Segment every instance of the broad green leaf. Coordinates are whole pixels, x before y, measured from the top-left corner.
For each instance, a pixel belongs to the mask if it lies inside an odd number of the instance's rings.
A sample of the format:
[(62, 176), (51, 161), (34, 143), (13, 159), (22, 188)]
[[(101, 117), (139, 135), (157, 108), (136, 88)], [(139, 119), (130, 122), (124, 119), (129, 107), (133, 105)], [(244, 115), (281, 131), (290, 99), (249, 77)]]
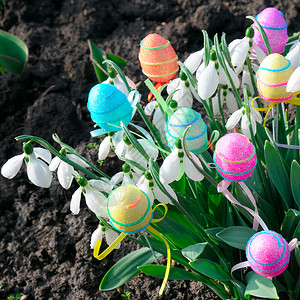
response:
[(300, 180), (299, 182), (300, 176), (300, 166), (296, 160), (293, 160), (291, 168), (290, 176), (291, 184), (291, 188), (294, 199), (299, 209), (300, 209)]
[(286, 240), (290, 240), (295, 237), (299, 238), (299, 234), (298, 232), (298, 237), (294, 235), (295, 232), (298, 224), (300, 220), (300, 211), (294, 209), (290, 209), (286, 212), (284, 220), (282, 224), (282, 230), (281, 228), (282, 233)]
[(270, 299), (279, 299), (276, 288), (272, 282), (272, 281), (267, 278), (257, 274), (255, 272), (251, 271), (251, 272), (247, 273), (245, 277), (247, 284), (245, 292), (245, 296), (250, 295), (252, 296), (265, 298)]
[[(122, 285), (135, 276), (140, 272), (137, 267), (151, 263), (155, 261), (155, 259), (150, 249), (148, 248), (141, 248), (127, 255), (121, 259), (106, 273), (101, 282), (100, 286), (100, 290), (105, 291), (114, 289)], [(162, 256), (158, 253), (155, 254), (158, 257)]]
[(212, 261), (204, 259), (198, 259), (198, 260), (191, 262), (190, 263), (191, 266), (201, 273), (213, 279), (220, 281), (230, 281), (232, 280), (230, 274), (225, 270), (218, 264)]
[(24, 42), (23, 42), (17, 37), (2, 30), (0, 30), (0, 66), (10, 72), (18, 74), (23, 75), (25, 74), (28, 58), (28, 49)]
[(88, 43), (90, 51), (90, 58), (93, 63), (93, 67), (94, 67), (97, 78), (100, 83), (104, 81), (108, 78), (106, 65), (104, 65), (102, 64), (105, 58), (105, 52), (102, 50), (89, 40), (88, 39)]
[(266, 141), (265, 146), (265, 152), (266, 166), (268, 174), (275, 186), (278, 191), (282, 197), (285, 203), (288, 208), (292, 205), (292, 198), (291, 189), (290, 185), (289, 178), (284, 162), (281, 156), (270, 143), (271, 142)]
[(218, 237), (224, 242), (235, 248), (242, 249), (240, 250), (245, 250), (247, 244), (249, 240), (256, 232), (256, 231), (248, 227), (238, 226), (232, 226), (234, 227), (230, 227), (226, 228), (217, 234), (217, 238)]
[[(200, 280), (194, 274), (183, 269), (178, 268), (174, 267), (171, 267), (168, 279), (171, 280)], [(166, 266), (158, 265), (143, 265), (145, 266), (138, 267), (138, 269), (148, 275), (159, 278), (164, 278), (165, 272), (166, 270)]]
[(183, 249), (182, 250), (181, 252), (183, 256), (187, 258), (189, 261), (193, 261), (197, 259), (201, 254), (205, 248), (207, 244), (208, 243), (196, 243), (198, 244), (191, 245)]
[(106, 55), (107, 59), (108, 59), (114, 62), (123, 70), (125, 67), (127, 63), (127, 61), (122, 58), (121, 57), (114, 54), (107, 53)]
[(215, 228), (210, 228), (205, 230), (209, 236), (216, 240), (217, 241), (221, 241), (222, 243), (222, 240), (216, 235), (220, 232), (226, 228), (222, 227), (213, 227)]

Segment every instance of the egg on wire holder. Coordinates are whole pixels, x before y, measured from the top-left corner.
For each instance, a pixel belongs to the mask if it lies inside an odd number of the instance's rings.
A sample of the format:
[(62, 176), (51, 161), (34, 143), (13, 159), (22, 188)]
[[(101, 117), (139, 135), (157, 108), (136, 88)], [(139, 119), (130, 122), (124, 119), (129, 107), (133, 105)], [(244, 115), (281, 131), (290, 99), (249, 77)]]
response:
[(262, 276), (270, 278), (277, 276), (284, 272), (288, 266), (290, 259), (290, 253), (296, 246), (298, 242), (297, 238), (292, 239), (289, 244), (279, 233), (269, 230), (265, 230), (256, 233), (250, 238), (246, 246), (246, 255), (247, 261), (242, 262), (235, 265), (231, 268), (231, 273), (241, 268), (250, 267), (256, 273)]
[[(101, 241), (97, 239), (93, 254), (96, 259), (101, 260), (105, 258), (127, 235), (127, 234), (140, 232), (146, 230), (159, 237), (165, 243), (167, 250), (167, 265), (163, 282), (159, 291), (159, 295), (163, 295), (162, 294), (166, 285), (170, 270), (171, 256), (170, 248), (164, 237), (149, 224), (160, 222), (166, 215), (168, 209), (166, 205), (162, 203), (158, 204), (152, 209), (149, 197), (142, 191), (133, 185), (124, 185), (115, 189), (109, 196), (107, 202), (107, 210), (110, 223), (116, 230), (121, 232), (119, 236), (115, 240), (106, 250), (99, 254), (101, 245)], [(164, 215), (158, 219), (153, 219), (153, 213), (158, 206), (163, 206), (165, 210)], [(149, 245), (150, 249), (152, 250), (150, 243)]]

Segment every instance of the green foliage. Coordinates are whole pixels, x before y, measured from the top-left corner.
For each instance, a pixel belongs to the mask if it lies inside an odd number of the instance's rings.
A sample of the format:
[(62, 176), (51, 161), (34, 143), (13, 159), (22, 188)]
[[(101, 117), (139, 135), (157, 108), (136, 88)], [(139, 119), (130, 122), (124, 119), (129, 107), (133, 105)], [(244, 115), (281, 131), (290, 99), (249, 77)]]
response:
[(20, 300), (23, 295), (22, 293), (15, 293), (17, 294), (12, 294), (7, 297), (7, 300)]

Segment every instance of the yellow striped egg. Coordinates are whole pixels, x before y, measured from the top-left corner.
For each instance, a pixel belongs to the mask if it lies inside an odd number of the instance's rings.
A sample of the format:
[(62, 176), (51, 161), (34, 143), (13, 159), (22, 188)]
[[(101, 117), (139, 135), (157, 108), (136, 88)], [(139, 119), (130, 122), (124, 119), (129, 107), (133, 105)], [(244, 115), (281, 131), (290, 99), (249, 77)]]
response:
[(156, 82), (166, 82), (175, 76), (175, 75), (178, 70), (178, 58), (173, 48), (168, 40), (157, 34), (149, 34), (141, 41), (140, 46), (139, 59), (143, 73), (150, 79)]
[(110, 195), (108, 199), (107, 206), (107, 210), (110, 222), (118, 231), (129, 233), (133, 233), (141, 231), (147, 228), (152, 219), (152, 208), (148, 196), (142, 191), (133, 185), (123, 185), (114, 190)]
[(290, 92), (287, 92), (286, 89), (287, 82), (293, 72), (293, 69), (291, 65), (290, 61), (283, 56), (276, 53), (274, 53), (267, 56), (262, 62), (257, 73), (257, 85), (258, 91), (260, 95), (264, 100), (269, 101), (284, 101), (289, 99), (294, 95)]

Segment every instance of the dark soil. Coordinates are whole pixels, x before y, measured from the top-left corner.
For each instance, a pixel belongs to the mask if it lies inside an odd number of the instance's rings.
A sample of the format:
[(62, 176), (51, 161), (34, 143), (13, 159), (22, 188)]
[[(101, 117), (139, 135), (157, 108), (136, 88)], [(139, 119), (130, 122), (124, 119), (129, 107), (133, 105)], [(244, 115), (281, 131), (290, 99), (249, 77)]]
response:
[[(52, 134), (57, 133), (62, 140), (75, 148), (89, 159), (96, 160), (96, 149), (87, 149), (86, 144), (97, 141), (89, 136), (93, 125), (86, 107), (88, 91), (97, 81), (89, 56), (88, 39), (107, 51), (124, 57), (129, 62), (124, 73), (136, 82), (145, 79), (138, 62), (139, 41), (150, 33), (157, 33), (170, 40), (181, 61), (189, 54), (201, 48), (203, 40), (201, 29), (207, 30), (211, 38), (217, 33), (227, 32), (227, 41), (242, 37), (250, 22), (245, 16), (250, 15), (254, 16), (265, 7), (274, 6), (284, 12), (290, 33), (300, 30), (300, 0), (283, 1), (251, 0), (232, 1), (184, 0), (122, 0), (51, 0), (6, 0), (0, 14), (0, 28), (18, 36), (29, 46), (29, 75), (25, 80), (14, 74), (0, 75), (0, 163), (1, 167), (11, 156), (21, 153), (22, 142), (15, 142), (14, 137), (23, 134), (30, 134), (42, 137), (52, 143)], [(24, 167), (13, 181), (0, 177), (0, 299), (6, 299), (10, 294), (22, 293), (29, 299), (122, 299), (122, 289), (132, 292), (132, 299), (158, 299), (158, 290), (162, 281), (144, 275), (133, 279), (118, 290), (106, 292), (98, 291), (99, 283), (106, 272), (115, 262), (138, 246), (127, 240), (105, 260), (99, 262), (93, 258), (89, 245), (91, 234), (97, 225), (97, 218), (83, 204), (79, 216), (73, 216), (69, 209), (71, 196), (77, 186), (73, 185), (70, 190), (64, 191), (55, 179), (50, 189), (40, 189), (29, 182)], [(160, 299), (211, 299), (217, 297), (199, 282), (184, 282), (170, 281), (170, 287)], [(103, 164), (102, 169), (110, 175), (119, 171), (119, 165), (112, 160)], [(145, 99), (148, 92), (143, 85), (141, 89)]]

